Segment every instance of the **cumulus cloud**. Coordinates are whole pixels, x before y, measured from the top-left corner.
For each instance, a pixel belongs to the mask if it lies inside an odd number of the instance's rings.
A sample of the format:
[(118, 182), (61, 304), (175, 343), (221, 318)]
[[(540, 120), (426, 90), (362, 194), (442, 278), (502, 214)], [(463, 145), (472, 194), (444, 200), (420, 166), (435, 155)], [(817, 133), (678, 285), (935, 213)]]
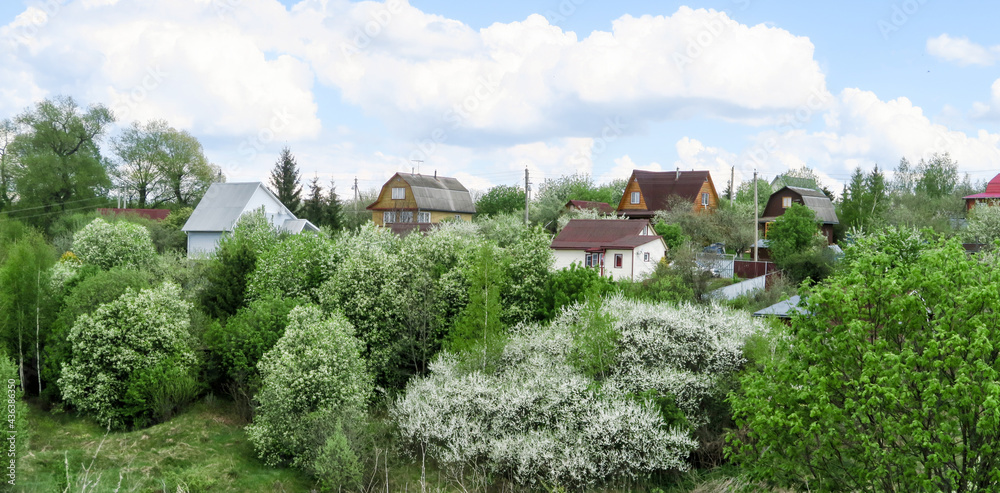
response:
[(961, 66), (975, 65), (982, 66), (992, 66), (1000, 57), (1000, 45), (990, 47), (986, 47), (971, 41), (965, 37), (952, 37), (947, 34), (927, 39), (926, 49), (929, 54), (943, 61), (955, 63)]

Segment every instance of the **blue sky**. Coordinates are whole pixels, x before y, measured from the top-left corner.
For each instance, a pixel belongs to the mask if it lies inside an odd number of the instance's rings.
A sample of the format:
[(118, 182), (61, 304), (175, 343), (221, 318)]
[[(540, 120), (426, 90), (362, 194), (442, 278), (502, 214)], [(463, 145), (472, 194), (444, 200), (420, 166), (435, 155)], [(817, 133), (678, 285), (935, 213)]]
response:
[(898, 1), (790, 2), (747, 0), (684, 3), (592, 0), (473, 2), (387, 0), (383, 2), (240, 0), (42, 0), (1, 4), (0, 118), (13, 116), (38, 99), (66, 93), (85, 104), (102, 103), (117, 111), (121, 123), (160, 118), (195, 135), (231, 181), (264, 180), (284, 144), (291, 147), (306, 178), (334, 179), (342, 195), (356, 176), (363, 188), (377, 187), (394, 172), (419, 166), (421, 172), (456, 176), (473, 189), (520, 181), (527, 166), (536, 180), (576, 172), (591, 173), (597, 181), (627, 177), (631, 169), (709, 169), (721, 191), (734, 167), (739, 182), (758, 170), (765, 176), (808, 165), (837, 192), (855, 166), (893, 168), (903, 156), (913, 161), (948, 151), (973, 180), (987, 180), (1000, 171), (1000, 35), (994, 26), (1000, 6), (984, 2)]

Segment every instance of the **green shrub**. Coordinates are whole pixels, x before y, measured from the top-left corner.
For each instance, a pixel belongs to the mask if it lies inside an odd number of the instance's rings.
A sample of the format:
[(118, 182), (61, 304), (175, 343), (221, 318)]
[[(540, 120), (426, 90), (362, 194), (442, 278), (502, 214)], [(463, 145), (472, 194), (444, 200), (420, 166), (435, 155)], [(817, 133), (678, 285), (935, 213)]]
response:
[(76, 232), (73, 237), (73, 251), (83, 263), (97, 266), (103, 269), (109, 269), (116, 266), (122, 266), (143, 269), (149, 267), (156, 259), (156, 252), (147, 229), (139, 225), (123, 221), (110, 223), (98, 217), (82, 229)]
[(324, 491), (341, 491), (345, 489), (360, 489), (362, 476), (359, 462), (356, 454), (343, 431), (341, 423), (338, 419), (333, 430), (319, 450), (316, 457), (308, 467), (310, 473), (317, 478)]
[(557, 270), (549, 275), (548, 282), (544, 291), (541, 318), (546, 319), (553, 319), (563, 307), (595, 297), (599, 297), (612, 289), (613, 284), (605, 278), (601, 277), (597, 269), (583, 267), (577, 263), (573, 263), (569, 268)]
[(273, 348), (264, 355), (258, 366), (262, 380), (262, 386), (257, 398), (260, 404), (252, 424), (247, 427), (248, 437), (262, 459), (269, 465), (287, 464), (306, 469), (314, 462), (329, 438), (336, 438), (328, 429), (331, 423), (353, 419), (362, 410), (372, 391), (371, 379), (360, 356), (360, 345), (353, 335), (354, 327), (340, 314), (327, 317), (315, 306), (299, 306), (290, 311), (285, 333)]
[(72, 349), (70, 362), (64, 364), (59, 382), (64, 398), (81, 411), (91, 414), (103, 425), (117, 429), (148, 424), (156, 419), (152, 402), (147, 398), (154, 392), (141, 384), (151, 383), (154, 374), (145, 375), (144, 371), (161, 371), (172, 375), (196, 373), (197, 367), (189, 330), (189, 303), (180, 300), (180, 289), (175, 285), (166, 283), (160, 287), (136, 292), (129, 289), (115, 301), (102, 305), (91, 314), (79, 315), (68, 336)]
[(269, 297), (299, 298), (307, 302), (318, 303), (317, 289), (331, 277), (339, 261), (333, 242), (323, 234), (304, 233), (285, 237), (272, 248), (261, 254), (247, 284), (247, 299)]

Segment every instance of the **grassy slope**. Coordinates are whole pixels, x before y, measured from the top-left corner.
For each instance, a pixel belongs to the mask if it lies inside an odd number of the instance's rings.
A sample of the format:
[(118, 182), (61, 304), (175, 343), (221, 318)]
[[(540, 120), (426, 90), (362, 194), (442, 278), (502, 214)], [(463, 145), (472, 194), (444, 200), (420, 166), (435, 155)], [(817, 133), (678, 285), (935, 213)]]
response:
[[(258, 460), (239, 423), (234, 422), (222, 403), (212, 404), (198, 403), (168, 422), (145, 429), (129, 432), (107, 432), (91, 421), (64, 414), (51, 414), (32, 407), (28, 417), (32, 434), (29, 455), (24, 460), (17, 487), (22, 491), (63, 491), (67, 484), (67, 460), (70, 489), (76, 491), (114, 491), (121, 477), (121, 491), (309, 491), (314, 485), (305, 475), (293, 469), (268, 467)], [(100, 477), (96, 488), (83, 486), (85, 482), (94, 483)], [(93, 461), (89, 475), (84, 469)]]

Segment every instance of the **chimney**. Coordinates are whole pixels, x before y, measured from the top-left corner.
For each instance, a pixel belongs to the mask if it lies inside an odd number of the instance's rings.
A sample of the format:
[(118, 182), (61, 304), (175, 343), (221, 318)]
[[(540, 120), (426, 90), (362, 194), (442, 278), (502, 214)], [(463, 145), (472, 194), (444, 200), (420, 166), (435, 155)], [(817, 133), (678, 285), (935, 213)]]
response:
[(437, 178), (436, 168), (434, 171), (434, 179), (438, 179)]

